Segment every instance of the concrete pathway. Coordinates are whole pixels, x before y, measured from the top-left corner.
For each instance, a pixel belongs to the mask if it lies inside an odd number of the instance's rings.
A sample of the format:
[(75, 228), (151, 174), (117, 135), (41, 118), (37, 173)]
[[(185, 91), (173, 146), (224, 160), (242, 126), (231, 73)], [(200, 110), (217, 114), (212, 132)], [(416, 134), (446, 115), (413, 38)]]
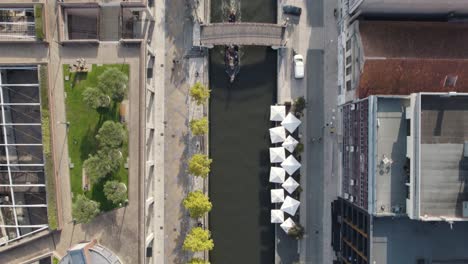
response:
[[(289, 17), (286, 38), (286, 48), (279, 51), (278, 70), (279, 102), (291, 101), (300, 96), (305, 96), (307, 101), (307, 107), (301, 132), (305, 148), (302, 159), (304, 161), (301, 170), (301, 185), (303, 189), (301, 196), (301, 224), (305, 226), (306, 234), (299, 244), (300, 263), (322, 264), (321, 263), (332, 263), (333, 255), (331, 247), (331, 202), (337, 195), (337, 184), (338, 148), (336, 134), (331, 134), (325, 123), (339, 123), (339, 118), (336, 107), (338, 89), (337, 84), (337, 32), (333, 12), (337, 1), (313, 0), (304, 1), (296, 0), (278, 0), (278, 13), (280, 22), (288, 19), (282, 15), (281, 5), (290, 4), (302, 7), (302, 14), (300, 18)], [(299, 80), (293, 78), (293, 57), (295, 53), (301, 54), (305, 57), (306, 69), (305, 79)]]

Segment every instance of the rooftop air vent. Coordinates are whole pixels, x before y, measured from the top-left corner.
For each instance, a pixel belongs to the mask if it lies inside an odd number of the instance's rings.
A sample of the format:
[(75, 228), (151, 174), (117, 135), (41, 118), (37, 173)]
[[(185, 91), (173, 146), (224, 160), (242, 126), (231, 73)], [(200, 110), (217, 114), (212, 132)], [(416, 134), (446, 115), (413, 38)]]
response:
[(446, 75), (445, 79), (444, 80), (444, 87), (455, 87), (458, 77), (458, 75)]

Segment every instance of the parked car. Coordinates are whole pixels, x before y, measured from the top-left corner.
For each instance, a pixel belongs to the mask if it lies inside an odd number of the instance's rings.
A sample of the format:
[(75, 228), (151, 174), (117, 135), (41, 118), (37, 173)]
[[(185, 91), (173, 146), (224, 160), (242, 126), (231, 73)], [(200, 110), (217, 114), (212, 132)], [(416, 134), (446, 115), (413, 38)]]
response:
[(292, 15), (299, 16), (301, 15), (302, 9), (299, 7), (291, 5), (284, 5), (283, 8), (283, 13), (286, 14)]
[(298, 54), (293, 57), (294, 63), (294, 77), (297, 79), (302, 79), (304, 76), (304, 63), (303, 56), (299, 54)]

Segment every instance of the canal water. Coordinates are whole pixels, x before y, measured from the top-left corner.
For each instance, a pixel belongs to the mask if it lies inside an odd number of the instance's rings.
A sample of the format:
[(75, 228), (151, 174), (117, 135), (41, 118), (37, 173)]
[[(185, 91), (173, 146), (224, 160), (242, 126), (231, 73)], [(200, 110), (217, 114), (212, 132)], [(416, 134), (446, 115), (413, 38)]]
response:
[[(269, 160), (269, 105), (276, 103), (277, 52), (268, 47), (241, 46), (240, 51), (240, 72), (233, 84), (229, 83), (224, 67), (224, 47), (215, 47), (210, 52), (210, 87), (211, 91), (210, 110), (210, 154), (213, 161), (210, 179), (210, 198), (213, 203), (213, 209), (210, 214), (210, 228), (216, 246), (210, 254), (210, 262), (216, 264), (269, 264), (274, 263), (274, 226), (270, 222), (270, 197), (268, 179), (270, 165)], [(241, 22), (276, 23), (276, 1), (268, 0), (257, 0), (225, 1), (211, 0), (211, 22), (224, 21), (231, 7), (236, 9)]]

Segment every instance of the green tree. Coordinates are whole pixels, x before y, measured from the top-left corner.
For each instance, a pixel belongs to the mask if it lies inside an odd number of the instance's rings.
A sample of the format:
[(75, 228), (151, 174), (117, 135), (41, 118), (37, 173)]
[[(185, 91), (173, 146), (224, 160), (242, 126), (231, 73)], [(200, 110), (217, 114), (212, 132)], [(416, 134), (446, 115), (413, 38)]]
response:
[(98, 202), (91, 200), (85, 196), (81, 194), (79, 194), (76, 199), (72, 206), (73, 212), (72, 212), (74, 220), (79, 223), (88, 223), (100, 212), (99, 208), (100, 204)]
[(110, 172), (108, 173), (117, 171), (120, 165), (121, 161), (123, 155), (119, 149), (109, 148), (101, 148), (103, 149), (99, 150), (97, 154), (98, 156), (109, 171)]
[(210, 96), (210, 92), (211, 92), (208, 88), (199, 82), (196, 82), (190, 89), (190, 96), (196, 101), (197, 105), (201, 105), (206, 103), (207, 100)]
[(124, 141), (126, 137), (126, 132), (123, 125), (117, 122), (116, 122), (110, 120), (106, 121), (105, 121), (99, 130), (97, 136), (96, 134), (96, 138), (99, 142), (100, 146), (105, 147), (116, 148), (121, 146)]
[(212, 239), (211, 240), (211, 235), (209, 231), (205, 230), (200, 227), (194, 227), (186, 237), (183, 244), (183, 249), (189, 251), (195, 252), (208, 250), (212, 250), (214, 247), (214, 243)]
[(95, 183), (106, 176), (110, 173), (117, 170), (120, 165), (120, 161), (122, 156), (119, 150), (115, 149), (105, 148), (98, 151), (97, 155), (90, 155), (88, 159), (83, 163), (83, 167), (85, 168), (87, 176), (91, 179), (92, 183)]
[(303, 111), (306, 107), (306, 103), (305, 98), (301, 96), (302, 97), (297, 98), (294, 102), (294, 112), (297, 117), (298, 115), (298, 117), (303, 115)]
[(302, 239), (304, 235), (304, 230), (303, 226), (298, 223), (293, 226), (293, 227), (289, 229), (288, 234), (290, 236), (296, 239), (297, 240)]
[(116, 102), (121, 102), (125, 97), (127, 90), (128, 78), (126, 74), (116, 68), (108, 68), (102, 73), (98, 77), (98, 89), (102, 91), (104, 94), (108, 95)]
[(200, 119), (191, 120), (190, 123), (190, 128), (193, 134), (196, 135), (203, 135), (207, 133), (208, 131), (208, 119), (205, 117), (204, 117)]
[(110, 181), (107, 181), (104, 185), (104, 186), (103, 190), (107, 200), (111, 201), (113, 204), (117, 204), (125, 202), (127, 199), (127, 188), (125, 184), (114, 180)]
[(84, 161), (83, 166), (85, 169), (87, 177), (88, 176), (92, 183), (95, 183), (106, 176), (111, 171), (101, 159), (98, 155), (89, 155), (88, 159)]
[(189, 173), (194, 175), (200, 177), (204, 178), (207, 177), (210, 171), (210, 166), (212, 162), (212, 159), (209, 159), (207, 155), (201, 154), (194, 154), (190, 159), (189, 161), (188, 168)]
[(189, 211), (191, 217), (193, 218), (197, 218), (201, 217), (212, 209), (212, 204), (209, 199), (203, 192), (199, 191), (193, 191), (195, 192), (190, 192), (187, 196), (183, 201), (183, 204), (185, 208)]
[(103, 108), (108, 108), (110, 104), (110, 97), (106, 95), (100, 90), (94, 87), (89, 87), (84, 90), (82, 95), (83, 97), (83, 102), (89, 107), (94, 109)]
[(190, 264), (209, 264), (211, 263), (200, 258), (193, 258), (187, 263)]

